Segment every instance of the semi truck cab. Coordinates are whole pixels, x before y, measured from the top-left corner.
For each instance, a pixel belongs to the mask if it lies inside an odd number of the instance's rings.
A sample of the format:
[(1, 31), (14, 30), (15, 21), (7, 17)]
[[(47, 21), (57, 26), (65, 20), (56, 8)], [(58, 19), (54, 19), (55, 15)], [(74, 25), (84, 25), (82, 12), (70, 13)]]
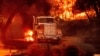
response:
[(55, 21), (55, 17), (49, 16), (37, 16), (39, 17), (34, 17), (34, 22), (33, 22), (35, 25), (34, 29), (36, 30), (37, 34), (37, 38), (40, 39), (56, 39), (54, 40), (59, 39), (62, 37), (62, 33), (60, 29), (59, 30)]

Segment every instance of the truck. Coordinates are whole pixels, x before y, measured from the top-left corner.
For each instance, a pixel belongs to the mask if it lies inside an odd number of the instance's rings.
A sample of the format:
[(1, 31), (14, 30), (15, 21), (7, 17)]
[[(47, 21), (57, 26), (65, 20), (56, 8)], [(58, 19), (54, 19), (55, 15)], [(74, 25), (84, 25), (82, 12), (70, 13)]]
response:
[[(39, 16), (35, 17), (33, 16), (34, 21), (33, 19), (34, 23), (33, 21), (33, 31), (37, 32), (38, 33), (34, 35), (37, 35), (35, 36), (38, 40), (42, 39), (40, 40), (48, 40), (52, 39), (53, 40), (57, 40), (62, 38), (62, 32), (61, 31), (57, 26), (55, 19), (55, 17), (49, 16)], [(52, 41), (51, 40), (51, 42), (52, 42)]]

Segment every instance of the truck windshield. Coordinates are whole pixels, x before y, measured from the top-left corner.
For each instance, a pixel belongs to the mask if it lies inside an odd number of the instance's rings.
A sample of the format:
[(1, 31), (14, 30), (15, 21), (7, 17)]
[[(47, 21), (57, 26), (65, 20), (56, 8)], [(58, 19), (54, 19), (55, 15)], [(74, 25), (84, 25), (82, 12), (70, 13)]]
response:
[(53, 23), (54, 21), (54, 19), (52, 18), (38, 18), (38, 22), (41, 23)]

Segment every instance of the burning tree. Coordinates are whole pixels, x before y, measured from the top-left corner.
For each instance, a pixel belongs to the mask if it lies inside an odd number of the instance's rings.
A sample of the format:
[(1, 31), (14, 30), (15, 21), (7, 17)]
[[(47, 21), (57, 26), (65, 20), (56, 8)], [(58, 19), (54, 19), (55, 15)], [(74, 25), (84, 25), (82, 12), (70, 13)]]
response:
[[(90, 21), (90, 22), (95, 21), (95, 24), (96, 22), (98, 26), (100, 19), (99, 15), (100, 16), (99, 12), (100, 14), (100, 3), (99, 5), (100, 1), (98, 0), (77, 0), (74, 6), (73, 7), (74, 11), (73, 9), (74, 12), (78, 10), (78, 11), (82, 12), (83, 11), (87, 12), (87, 15)], [(88, 11), (90, 10), (94, 11), (95, 14), (94, 14), (92, 18), (95, 17), (97, 18), (95, 19), (91, 19), (91, 15), (89, 15)], [(92, 22), (92, 24), (93, 24), (93, 23)]]
[[(54, 0), (52, 1), (52, 5), (51, 12), (50, 10), (51, 15), (58, 16), (63, 19), (65, 20), (69, 20), (67, 21), (72, 20), (77, 20), (82, 19), (86, 19), (89, 17), (87, 15), (94, 17), (95, 15), (95, 11), (92, 9), (90, 9), (86, 11), (85, 10), (81, 11), (78, 9), (76, 11), (77, 5), (75, 4), (79, 3), (77, 1), (79, 0)], [(80, 3), (81, 4), (80, 2), (78, 5), (78, 7)], [(83, 7), (82, 6), (82, 8), (83, 8)]]

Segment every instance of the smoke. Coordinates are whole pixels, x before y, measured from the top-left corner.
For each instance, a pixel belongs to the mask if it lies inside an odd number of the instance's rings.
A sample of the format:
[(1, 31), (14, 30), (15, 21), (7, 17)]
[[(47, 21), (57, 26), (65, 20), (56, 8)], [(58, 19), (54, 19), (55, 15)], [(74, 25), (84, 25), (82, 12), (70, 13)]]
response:
[(49, 10), (50, 12), (51, 6), (51, 4), (47, 1), (49, 0), (2, 0), (2, 5), (0, 6), (1, 8), (0, 9), (1, 15), (2, 15), (6, 18), (7, 18), (9, 22), (8, 21), (7, 25), (11, 24), (12, 20), (14, 17), (15, 16), (18, 14), (22, 17), (23, 21), (24, 26), (25, 25), (29, 25), (29, 27), (32, 27), (32, 18), (33, 20), (32, 16), (39, 16), (46, 15), (50, 15)]
[[(42, 15), (49, 15), (49, 11), (51, 7), (51, 4), (47, 0), (3, 0), (3, 2), (2, 2), (2, 7), (1, 10), (2, 10), (2, 14), (8, 14), (14, 12), (15, 9), (18, 8), (18, 10), (24, 11), (23, 12), (27, 12), (28, 11), (28, 13), (34, 12), (33, 14), (37, 14), (38, 15), (38, 14), (41, 15), (41, 13), (40, 14), (38, 12), (42, 12)], [(32, 8), (34, 11), (32, 11)], [(35, 7), (34, 9), (33, 7)], [(19, 7), (19, 8), (18, 8)], [(31, 10), (31, 11), (30, 10)], [(6, 13), (7, 12), (7, 13)]]

